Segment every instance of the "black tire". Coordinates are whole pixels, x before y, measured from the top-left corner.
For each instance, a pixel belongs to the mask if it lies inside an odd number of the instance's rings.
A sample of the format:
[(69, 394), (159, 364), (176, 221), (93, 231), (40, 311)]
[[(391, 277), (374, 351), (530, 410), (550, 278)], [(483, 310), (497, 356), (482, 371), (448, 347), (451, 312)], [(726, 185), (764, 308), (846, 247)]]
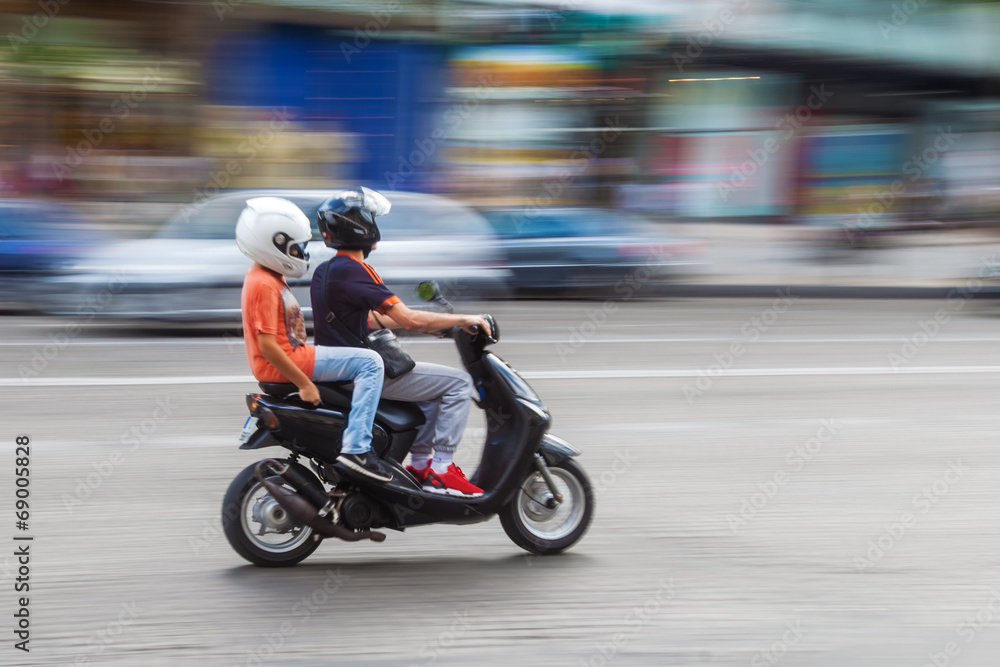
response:
[[(259, 483), (254, 473), (256, 462), (243, 470), (233, 479), (224, 497), (222, 511), (222, 522), (225, 535), (234, 551), (248, 561), (261, 567), (283, 567), (292, 566), (302, 561), (318, 548), (320, 541), (313, 539), (312, 528), (306, 528), (298, 534), (306, 533), (300, 543), (288, 550), (267, 550), (252, 536), (247, 534), (245, 517), (249, 508), (245, 507), (249, 495), (260, 487)], [(323, 487), (312, 472), (300, 464), (290, 463), (308, 479), (313, 480), (321, 493), (324, 493)]]
[[(545, 533), (525, 522), (525, 515), (533, 508), (543, 514), (547, 511), (526, 492), (532, 489), (543, 491), (548, 488), (540, 474), (533, 469), (521, 483), (514, 497), (498, 514), (506, 535), (516, 544), (527, 551), (541, 555), (557, 554), (567, 549), (581, 539), (588, 529), (592, 516), (594, 503), (591, 485), (585, 471), (572, 458), (549, 467), (557, 483), (563, 482), (560, 490), (564, 496), (564, 506), (567, 502), (582, 503), (580, 513), (565, 530), (565, 534), (559, 534), (550, 538)], [(569, 498), (567, 491), (572, 492), (573, 498)], [(568, 482), (575, 479), (575, 485)]]

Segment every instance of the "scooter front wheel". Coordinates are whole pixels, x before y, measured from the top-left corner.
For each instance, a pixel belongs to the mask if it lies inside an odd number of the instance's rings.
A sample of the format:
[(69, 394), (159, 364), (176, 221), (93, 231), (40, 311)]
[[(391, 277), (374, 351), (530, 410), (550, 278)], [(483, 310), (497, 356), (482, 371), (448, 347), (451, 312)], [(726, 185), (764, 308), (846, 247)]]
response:
[[(241, 556), (255, 565), (266, 567), (292, 566), (302, 561), (318, 548), (319, 542), (313, 538), (313, 528), (295, 523), (288, 514), (271, 496), (255, 476), (256, 462), (241, 471), (232, 481), (224, 497), (222, 519), (224, 532), (232, 548)], [(314, 480), (322, 492), (322, 486), (310, 471), (300, 464), (288, 462), (308, 479)]]
[(551, 490), (540, 473), (533, 471), (523, 480), (514, 498), (499, 513), (501, 523), (508, 537), (516, 544), (526, 550), (538, 554), (555, 554), (563, 551), (577, 542), (585, 533), (589, 526), (593, 510), (593, 497), (590, 482), (584, 470), (572, 458), (548, 467), (563, 500), (557, 505), (553, 504)]

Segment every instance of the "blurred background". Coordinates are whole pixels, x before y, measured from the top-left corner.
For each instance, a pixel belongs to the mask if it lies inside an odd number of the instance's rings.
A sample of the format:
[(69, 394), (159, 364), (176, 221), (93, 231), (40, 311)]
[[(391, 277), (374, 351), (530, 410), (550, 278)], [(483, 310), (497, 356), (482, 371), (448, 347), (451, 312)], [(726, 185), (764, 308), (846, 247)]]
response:
[[(824, 666), (996, 665), (1000, 484), (997, 302), (970, 298), (1000, 295), (1000, 3), (946, 0), (372, 0), (0, 0), (0, 366), (0, 397), (10, 458), (16, 433), (32, 440), (32, 649), (17, 664), (196, 665), (399, 665), (777, 665)], [(549, 559), (523, 555), (494, 522), (392, 533), (386, 543), (327, 543), (305, 564), (281, 573), (244, 565), (222, 536), (218, 509), (231, 478), (260, 455), (236, 449), (252, 381), (239, 328), (240, 286), (249, 263), (233, 242), (236, 219), (249, 197), (287, 196), (309, 215), (336, 189), (359, 183), (384, 192), (394, 204), (371, 262), (406, 302), (416, 282), (436, 278), (459, 312), (490, 312), (503, 332), (495, 351), (525, 375), (554, 415), (554, 433), (579, 447), (597, 499), (594, 525), (572, 552)], [(475, 409), (456, 459), (471, 476), (486, 445), (486, 418)], [(416, 359), (458, 366), (453, 345), (431, 336), (401, 338)], [(295, 613), (333, 573), (345, 584), (303, 619)], [(0, 556), (0, 584), (9, 591), (19, 566), (12, 551)], [(308, 277), (292, 286), (308, 316)], [(3, 492), (0, 516), (11, 517), (16, 496)], [(332, 252), (313, 241), (313, 267)]]
[[(210, 2), (98, 0), (7, 2), (0, 4), (0, 27), (8, 43), (0, 51), (0, 256), (5, 307), (59, 313), (79, 302), (79, 290), (107, 284), (118, 271), (126, 292), (175, 291), (169, 308), (108, 307), (103, 315), (231, 316), (245, 263), (232, 253), (232, 227), (248, 191), (293, 189), (309, 199), (353, 183), (424, 194), (392, 223), (386, 239), (405, 245), (372, 256), (391, 284), (406, 288), (419, 274), (461, 284), (463, 291), (511, 297), (541, 291), (589, 296), (645, 265), (656, 274), (646, 292), (661, 284), (936, 284), (977, 271), (968, 247), (992, 243), (1000, 198), (1000, 8), (993, 2), (780, 0), (483, 2), (394, 0), (378, 3), (224, 0)], [(414, 265), (406, 238), (443, 240), (451, 250), (429, 264), (453, 268), (434, 276), (427, 263)], [(228, 294), (204, 298), (208, 283)], [(194, 293), (213, 306), (185, 302)]]

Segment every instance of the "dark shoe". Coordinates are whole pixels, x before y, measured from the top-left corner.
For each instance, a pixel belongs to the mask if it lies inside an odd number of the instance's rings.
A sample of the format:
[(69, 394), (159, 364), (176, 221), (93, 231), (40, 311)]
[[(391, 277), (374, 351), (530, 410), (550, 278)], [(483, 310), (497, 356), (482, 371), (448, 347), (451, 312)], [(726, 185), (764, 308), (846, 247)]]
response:
[(391, 480), (393, 476), (393, 472), (390, 466), (389, 466), (371, 451), (369, 451), (359, 454), (342, 454), (337, 457), (336, 461), (346, 467), (350, 470), (378, 481), (387, 482)]

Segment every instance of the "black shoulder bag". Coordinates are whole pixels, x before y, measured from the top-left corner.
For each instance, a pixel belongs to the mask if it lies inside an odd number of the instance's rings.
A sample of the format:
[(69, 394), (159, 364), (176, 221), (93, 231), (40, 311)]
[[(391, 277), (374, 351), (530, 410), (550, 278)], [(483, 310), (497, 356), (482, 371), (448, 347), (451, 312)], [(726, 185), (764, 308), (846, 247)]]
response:
[(328, 266), (324, 268), (321, 278), (321, 296), (323, 304), (327, 309), (326, 319), (340, 334), (344, 339), (354, 347), (367, 348), (373, 350), (382, 358), (386, 377), (392, 379), (402, 376), (411, 371), (415, 366), (415, 362), (412, 358), (402, 347), (398, 339), (390, 329), (382, 328), (369, 334), (366, 341), (361, 340), (358, 336), (353, 333), (335, 316), (326, 299), (327, 281), (326, 271)]

